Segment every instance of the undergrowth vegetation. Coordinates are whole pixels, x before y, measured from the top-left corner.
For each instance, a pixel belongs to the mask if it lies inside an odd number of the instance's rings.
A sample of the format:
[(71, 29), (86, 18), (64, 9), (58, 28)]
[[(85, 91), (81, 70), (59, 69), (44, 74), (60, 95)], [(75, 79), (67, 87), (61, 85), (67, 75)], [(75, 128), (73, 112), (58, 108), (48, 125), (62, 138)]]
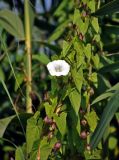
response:
[(5, 0), (0, 2), (0, 93), (0, 158), (4, 160), (85, 160), (114, 160), (118, 159), (119, 151), (118, 131), (119, 127), (119, 47), (118, 39), (119, 41), (119, 1), (117, 0), (52, 0), (47, 1), (43, 0), (15, 0), (9, 1)]

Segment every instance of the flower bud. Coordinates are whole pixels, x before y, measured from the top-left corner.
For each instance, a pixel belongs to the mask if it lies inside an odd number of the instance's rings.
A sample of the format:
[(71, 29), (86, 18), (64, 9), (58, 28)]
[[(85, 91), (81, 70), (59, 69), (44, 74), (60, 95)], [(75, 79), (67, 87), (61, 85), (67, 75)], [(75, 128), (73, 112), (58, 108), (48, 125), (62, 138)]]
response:
[(49, 95), (47, 91), (45, 91), (44, 96), (44, 101), (48, 101), (49, 99)]
[(85, 114), (85, 112), (81, 107), (79, 112), (81, 113), (79, 114)]
[(54, 130), (56, 129), (56, 124), (57, 123), (53, 122), (51, 127), (53, 131)]
[(56, 142), (54, 146), (54, 150), (56, 151), (60, 149), (61, 147), (61, 143), (60, 142)]
[(48, 135), (48, 140), (49, 140), (53, 137), (53, 133), (51, 132), (49, 132)]
[(86, 11), (85, 13), (84, 11), (82, 14), (82, 17), (86, 17), (87, 15)]
[(47, 116), (44, 118), (44, 123), (47, 124), (52, 124), (53, 120)]
[(80, 136), (82, 139), (86, 139), (87, 137), (87, 135), (86, 131), (82, 131), (80, 134)]
[(84, 38), (84, 37), (82, 33), (79, 34), (79, 38), (82, 42)]
[(88, 144), (87, 143), (86, 148), (89, 152), (91, 150), (91, 146)]
[(90, 88), (90, 94), (91, 96), (94, 95), (94, 89), (92, 88)]
[(82, 119), (81, 122), (82, 125), (85, 126), (87, 125), (87, 121), (84, 119)]

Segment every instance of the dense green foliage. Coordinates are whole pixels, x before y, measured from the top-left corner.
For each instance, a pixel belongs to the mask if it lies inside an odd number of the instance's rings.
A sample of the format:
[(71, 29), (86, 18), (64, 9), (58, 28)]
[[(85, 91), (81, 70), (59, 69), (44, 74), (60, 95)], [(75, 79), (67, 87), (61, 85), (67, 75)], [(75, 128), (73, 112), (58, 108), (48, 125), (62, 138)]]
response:
[[(10, 2), (6, 0), (4, 0), (0, 12), (0, 42), (1, 46), (0, 51), (0, 136), (0, 157), (4, 160), (12, 158), (16, 160), (54, 160), (52, 159), (60, 160), (103, 160), (115, 160), (119, 153), (119, 143), (117, 138), (118, 134), (117, 131), (119, 127), (119, 85), (118, 81), (119, 77), (119, 52), (119, 47), (118, 43), (119, 35), (119, 13), (118, 15), (119, 4), (119, 0), (62, 0), (51, 0), (50, 8), (48, 1), (41, 0), (37, 1), (33, 0), (29, 1), (14, 0)], [(70, 66), (70, 71), (68, 75), (59, 77), (51, 76), (48, 71), (46, 65), (51, 61), (60, 59), (65, 60)], [(32, 63), (32, 80), (31, 82), (32, 90), (29, 94), (26, 89), (29, 84), (28, 79), (28, 71), (30, 70), (27, 56), (28, 52), (27, 33), (27, 26), (30, 26)], [(28, 107), (26, 103), (28, 96), (32, 101), (32, 113), (28, 113)], [(25, 18), (24, 13), (28, 13), (27, 17), (30, 17), (29, 25)], [(28, 2), (29, 12), (27, 12), (25, 6), (24, 1)], [(40, 1), (40, 5), (36, 4)]]

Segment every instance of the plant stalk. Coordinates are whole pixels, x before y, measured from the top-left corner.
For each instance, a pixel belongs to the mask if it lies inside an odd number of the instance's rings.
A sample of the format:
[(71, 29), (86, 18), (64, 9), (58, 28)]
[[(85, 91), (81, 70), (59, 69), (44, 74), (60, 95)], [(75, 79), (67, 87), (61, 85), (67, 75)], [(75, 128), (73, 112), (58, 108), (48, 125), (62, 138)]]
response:
[(32, 100), (30, 94), (31, 96), (32, 86), (32, 70), (31, 55), (31, 35), (30, 20), (29, 4), (29, 0), (25, 0), (24, 2), (24, 6), (25, 22), (25, 37), (26, 53), (26, 76), (27, 74), (26, 79), (26, 112), (28, 113), (32, 113)]

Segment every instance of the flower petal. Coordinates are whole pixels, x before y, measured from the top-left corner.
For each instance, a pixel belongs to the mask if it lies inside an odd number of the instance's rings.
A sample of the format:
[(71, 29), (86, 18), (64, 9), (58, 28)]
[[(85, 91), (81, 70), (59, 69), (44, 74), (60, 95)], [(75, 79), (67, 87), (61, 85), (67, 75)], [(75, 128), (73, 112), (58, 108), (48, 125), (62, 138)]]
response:
[(47, 66), (49, 73), (53, 76), (64, 76), (68, 74), (70, 69), (70, 65), (64, 60), (55, 60), (53, 61), (48, 63)]

